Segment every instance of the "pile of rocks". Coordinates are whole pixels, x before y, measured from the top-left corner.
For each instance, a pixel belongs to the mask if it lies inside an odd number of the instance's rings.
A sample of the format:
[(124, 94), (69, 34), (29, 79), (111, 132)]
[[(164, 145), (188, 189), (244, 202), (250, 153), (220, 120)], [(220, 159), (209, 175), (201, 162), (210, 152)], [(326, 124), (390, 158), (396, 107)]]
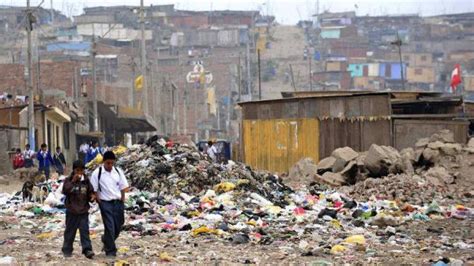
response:
[(467, 153), (474, 154), (474, 139), (471, 139), (465, 148), (460, 143), (455, 143), (453, 133), (448, 130), (442, 130), (428, 138), (421, 139), (416, 143), (415, 148), (407, 148), (400, 151), (392, 147), (374, 144), (370, 146), (368, 151), (359, 153), (348, 147), (339, 148), (333, 151), (330, 157), (324, 158), (316, 165), (310, 160), (304, 159), (297, 163), (290, 172), (291, 173), (298, 169), (297, 173), (312, 177), (316, 182), (333, 186), (352, 185), (369, 178), (377, 178), (400, 174), (415, 175), (420, 176), (437, 186), (453, 183), (458, 174), (455, 170), (457, 164), (463, 160), (463, 156)]

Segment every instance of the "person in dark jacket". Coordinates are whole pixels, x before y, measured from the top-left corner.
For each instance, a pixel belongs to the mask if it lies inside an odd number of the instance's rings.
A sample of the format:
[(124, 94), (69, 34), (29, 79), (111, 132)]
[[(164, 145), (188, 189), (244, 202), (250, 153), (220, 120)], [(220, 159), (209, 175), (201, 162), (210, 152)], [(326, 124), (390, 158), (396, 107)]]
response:
[(66, 197), (65, 203), (66, 211), (66, 226), (64, 234), (64, 241), (62, 249), (63, 255), (66, 257), (71, 257), (73, 250), (73, 244), (77, 230), (79, 229), (82, 249), (82, 252), (87, 258), (92, 259), (94, 255), (89, 234), (89, 219), (88, 214), (90, 207), (89, 202), (94, 201), (94, 193), (93, 188), (88, 178), (84, 174), (85, 166), (83, 162), (78, 160), (73, 163), (73, 171), (69, 177), (65, 179), (63, 186), (63, 193)]
[(60, 147), (56, 147), (56, 151), (53, 157), (55, 167), (59, 175), (63, 175), (66, 164), (66, 162), (64, 154), (62, 152)]
[(37, 159), (39, 163), (39, 172), (43, 172), (45, 175), (47, 180), (49, 178), (50, 172), (50, 166), (55, 164), (51, 156), (51, 154), (48, 150), (48, 146), (47, 145), (43, 143), (41, 146), (41, 150), (37, 153)]

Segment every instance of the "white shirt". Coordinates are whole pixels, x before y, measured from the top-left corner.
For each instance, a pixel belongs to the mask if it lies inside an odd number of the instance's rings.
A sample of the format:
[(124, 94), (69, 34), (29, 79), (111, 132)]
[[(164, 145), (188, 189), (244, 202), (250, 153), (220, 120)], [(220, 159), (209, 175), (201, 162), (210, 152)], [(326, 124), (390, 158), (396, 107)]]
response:
[(215, 145), (212, 145), (212, 146), (208, 148), (207, 153), (212, 160), (215, 161), (216, 161), (216, 159), (217, 149)]
[[(109, 173), (102, 165), (92, 173), (90, 181), (93, 187), (94, 191), (98, 193), (99, 200), (111, 201), (112, 200), (121, 200), (121, 191), (129, 186), (124, 174), (122, 170), (114, 166)], [(99, 168), (102, 168), (100, 180), (100, 190), (99, 192), (98, 180)]]
[(86, 153), (87, 153), (89, 149), (89, 145), (87, 144), (81, 144), (80, 149), (81, 152)]
[(34, 155), (34, 152), (31, 150), (25, 150), (23, 154), (25, 159), (33, 159)]

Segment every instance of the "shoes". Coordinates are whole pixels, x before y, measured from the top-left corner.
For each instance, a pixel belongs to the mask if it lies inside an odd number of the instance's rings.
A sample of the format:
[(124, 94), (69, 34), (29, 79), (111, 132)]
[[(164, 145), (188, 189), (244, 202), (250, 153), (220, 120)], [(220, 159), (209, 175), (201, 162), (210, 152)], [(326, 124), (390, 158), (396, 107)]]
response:
[(69, 258), (72, 257), (72, 253), (63, 253), (63, 255), (65, 258)]
[(116, 256), (116, 254), (112, 253), (106, 254), (106, 257), (109, 258), (115, 258)]
[(89, 250), (84, 253), (84, 254), (86, 258), (91, 259), (93, 258), (95, 254), (94, 253), (93, 251)]

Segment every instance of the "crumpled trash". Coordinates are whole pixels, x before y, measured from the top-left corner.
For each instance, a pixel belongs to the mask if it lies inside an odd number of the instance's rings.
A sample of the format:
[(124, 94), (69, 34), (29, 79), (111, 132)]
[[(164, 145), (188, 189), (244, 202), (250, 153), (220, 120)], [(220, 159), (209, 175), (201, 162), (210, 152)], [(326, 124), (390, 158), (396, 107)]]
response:
[(0, 260), (0, 265), (12, 265), (17, 263), (17, 262), (16, 258), (9, 256), (4, 256), (6, 257), (1, 257)]
[(346, 251), (346, 247), (345, 247), (341, 245), (335, 245), (331, 248), (330, 252), (331, 254), (336, 255), (342, 253)]
[(350, 244), (356, 244), (365, 245), (366, 243), (365, 237), (362, 235), (352, 235), (354, 236), (350, 236), (345, 239), (344, 242)]
[(39, 240), (44, 240), (49, 239), (54, 237), (54, 234), (51, 232), (44, 232), (46, 233), (42, 233), (36, 236)]
[(220, 230), (216, 229), (212, 229), (205, 226), (203, 226), (192, 230), (191, 234), (196, 237), (197, 236), (203, 234), (213, 234), (218, 235), (220, 234)]
[(25, 217), (28, 218), (32, 218), (36, 215), (33, 212), (21, 210), (22, 211), (19, 211), (15, 212), (15, 216), (21, 218)]
[(230, 182), (222, 182), (214, 186), (214, 190), (219, 193), (226, 192), (233, 190), (236, 188), (236, 185)]
[(442, 212), (440, 207), (436, 201), (433, 201), (428, 207), (425, 212), (426, 215), (437, 214), (443, 213)]
[(161, 252), (163, 253), (160, 253), (159, 257), (161, 261), (166, 262), (170, 262), (177, 261), (176, 259), (171, 256), (166, 252)]

